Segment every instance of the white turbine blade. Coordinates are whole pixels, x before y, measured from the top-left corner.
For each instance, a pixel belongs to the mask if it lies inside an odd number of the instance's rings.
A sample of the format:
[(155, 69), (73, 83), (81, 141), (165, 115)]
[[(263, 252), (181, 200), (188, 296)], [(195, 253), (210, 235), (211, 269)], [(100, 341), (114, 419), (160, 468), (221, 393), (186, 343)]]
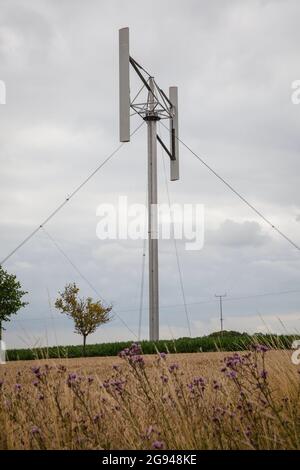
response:
[(120, 142), (130, 142), (130, 96), (129, 73), (129, 29), (130, 28), (126, 27), (119, 30), (119, 111), (119, 115)]

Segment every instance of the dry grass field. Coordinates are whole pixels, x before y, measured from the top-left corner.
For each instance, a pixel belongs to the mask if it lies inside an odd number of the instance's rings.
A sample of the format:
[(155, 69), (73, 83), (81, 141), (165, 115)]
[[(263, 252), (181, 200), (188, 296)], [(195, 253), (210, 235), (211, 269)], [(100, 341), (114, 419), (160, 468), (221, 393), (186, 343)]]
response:
[(257, 345), (251, 352), (235, 353), (203, 353), (142, 356), (137, 345), (133, 345), (130, 349), (124, 350), (120, 357), (48, 360), (13, 362), (0, 366), (0, 424), (1, 428), (0, 449), (245, 449), (300, 449), (300, 376), (297, 367), (291, 363), (291, 351), (273, 351)]

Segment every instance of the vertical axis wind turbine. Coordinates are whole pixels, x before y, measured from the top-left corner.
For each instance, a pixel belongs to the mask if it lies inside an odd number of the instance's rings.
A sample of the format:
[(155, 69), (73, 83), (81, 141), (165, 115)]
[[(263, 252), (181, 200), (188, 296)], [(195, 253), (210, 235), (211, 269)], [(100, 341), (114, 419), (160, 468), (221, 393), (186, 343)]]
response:
[[(178, 127), (178, 89), (174, 86), (169, 87), (169, 96), (158, 86), (153, 76), (148, 73), (143, 67), (130, 56), (129, 47), (129, 27), (119, 29), (119, 74), (120, 142), (130, 142), (130, 116), (137, 114), (147, 123), (148, 135), (148, 234), (149, 256), (149, 340), (154, 341), (159, 341), (159, 292), (158, 269), (158, 224), (157, 201), (157, 140), (170, 158), (170, 180), (174, 181), (179, 179)], [(157, 134), (157, 122), (162, 119), (168, 119), (170, 124), (170, 142), (168, 147)], [(130, 65), (142, 83), (142, 87), (131, 101), (130, 92)], [(142, 91), (146, 91), (146, 97), (142, 98)], [(129, 114), (132, 108), (133, 113)]]

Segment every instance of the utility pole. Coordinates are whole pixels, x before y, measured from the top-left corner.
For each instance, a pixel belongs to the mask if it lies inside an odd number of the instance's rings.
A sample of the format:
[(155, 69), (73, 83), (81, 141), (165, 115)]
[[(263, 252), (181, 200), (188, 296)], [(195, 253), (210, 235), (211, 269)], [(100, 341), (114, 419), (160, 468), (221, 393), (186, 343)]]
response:
[(220, 320), (221, 328), (221, 332), (223, 332), (223, 315), (222, 302), (222, 298), (227, 296), (226, 292), (225, 294), (219, 295), (215, 295), (216, 298), (219, 298), (220, 312)]
[(158, 248), (157, 193), (157, 122), (160, 118), (155, 111), (154, 86), (153, 76), (149, 80), (150, 89), (148, 93), (148, 109), (144, 118), (147, 123), (148, 135), (148, 227), (149, 261), (149, 335), (150, 341), (158, 341), (159, 337), (159, 296), (158, 273)]

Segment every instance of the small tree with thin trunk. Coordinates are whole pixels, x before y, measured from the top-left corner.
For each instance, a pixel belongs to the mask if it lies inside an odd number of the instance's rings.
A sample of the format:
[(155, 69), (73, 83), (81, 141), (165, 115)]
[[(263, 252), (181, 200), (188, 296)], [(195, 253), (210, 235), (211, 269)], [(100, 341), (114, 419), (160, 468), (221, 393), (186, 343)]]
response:
[(75, 326), (75, 333), (80, 334), (83, 338), (83, 355), (86, 356), (86, 340), (87, 336), (95, 332), (100, 325), (107, 323), (111, 320), (110, 314), (112, 307), (110, 306), (106, 307), (99, 301), (94, 302), (92, 298), (82, 298), (78, 297), (79, 289), (74, 282), (65, 286), (63, 293), (59, 292), (59, 297), (55, 303), (55, 307), (65, 314), (66, 314), (73, 319)]
[(29, 303), (22, 301), (22, 297), (28, 292), (22, 290), (20, 282), (17, 279), (15, 275), (9, 273), (3, 269), (0, 264), (0, 340), (2, 340), (2, 323), (10, 320), (11, 315), (16, 314), (19, 310), (21, 308)]

